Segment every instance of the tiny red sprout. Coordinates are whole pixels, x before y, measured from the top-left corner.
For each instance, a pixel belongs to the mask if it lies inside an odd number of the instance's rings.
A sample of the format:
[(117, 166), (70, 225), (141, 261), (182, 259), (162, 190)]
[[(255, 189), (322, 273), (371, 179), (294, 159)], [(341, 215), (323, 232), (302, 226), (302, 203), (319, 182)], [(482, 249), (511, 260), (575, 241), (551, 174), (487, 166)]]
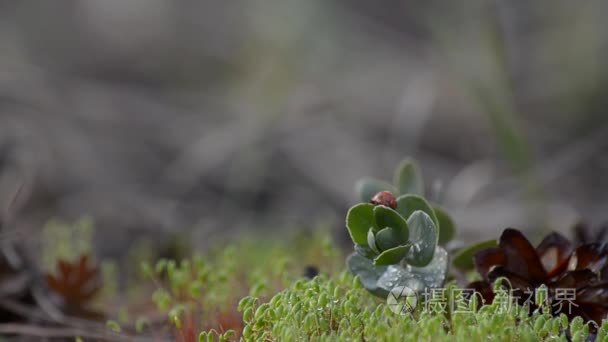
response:
[(383, 205), (389, 207), (396, 210), (397, 204), (395, 196), (390, 192), (388, 191), (381, 191), (372, 197), (371, 202), (372, 204), (377, 205)]

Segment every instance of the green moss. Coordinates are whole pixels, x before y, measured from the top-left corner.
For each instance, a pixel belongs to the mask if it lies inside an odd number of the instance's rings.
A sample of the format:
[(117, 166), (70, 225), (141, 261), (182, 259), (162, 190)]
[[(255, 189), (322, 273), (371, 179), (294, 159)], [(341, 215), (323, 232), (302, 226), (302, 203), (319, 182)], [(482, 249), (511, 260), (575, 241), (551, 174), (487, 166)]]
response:
[[(488, 341), (585, 341), (593, 330), (578, 319), (571, 322), (564, 316), (554, 318), (550, 314), (539, 311), (530, 316), (526, 309), (506, 301), (507, 294), (497, 290), (497, 298), (492, 305), (483, 305), (478, 309), (479, 298), (468, 302), (453, 284), (446, 285), (445, 291), (434, 291), (426, 301), (419, 299), (415, 309), (402, 315), (393, 311), (385, 299), (374, 296), (361, 286), (360, 280), (344, 270), (343, 255), (333, 244), (325, 232), (305, 234), (288, 239), (267, 240), (246, 238), (218, 248), (210, 253), (178, 261), (166, 259), (142, 265), (142, 272), (156, 288), (151, 296), (157, 310), (165, 314), (166, 320), (162, 327), (144, 316), (132, 315), (133, 321), (128, 323), (118, 317), (109, 323), (109, 328), (115, 331), (122, 328), (146, 336), (183, 336), (191, 332), (198, 336), (199, 341), (290, 341), (295, 340), (318, 341)], [(321, 271), (320, 275), (311, 280), (302, 277), (303, 267), (308, 264), (317, 265)], [(608, 322), (597, 330), (597, 341), (608, 341)], [(233, 325), (224, 326), (227, 312)]]
[[(258, 237), (243, 236), (229, 244), (216, 244), (209, 252), (181, 260), (162, 259), (155, 262), (142, 262), (141, 272), (147, 280), (148, 285), (152, 284), (154, 288), (150, 296), (158, 311), (166, 315), (167, 323), (178, 336), (183, 329), (193, 329), (198, 332), (203, 331), (200, 340), (233, 340), (232, 336), (240, 336), (242, 329), (242, 320), (241, 313), (237, 312), (238, 301), (245, 296), (257, 297), (259, 301), (267, 301), (275, 294), (303, 277), (305, 265), (315, 265), (322, 273), (331, 274), (336, 270), (344, 269), (344, 256), (340, 250), (336, 249), (325, 229), (289, 237), (282, 236), (275, 239), (262, 239)], [(158, 325), (149, 327), (144, 324), (136, 324), (146, 320), (145, 316), (135, 314), (136, 321), (131, 322), (133, 329), (154, 336), (159, 329)], [(142, 292), (142, 284), (139, 284), (137, 291)]]
[[(488, 341), (584, 341), (597, 329), (596, 341), (608, 341), (608, 322), (595, 330), (578, 318), (571, 322), (563, 315), (555, 318), (541, 310), (530, 316), (525, 308), (507, 302), (507, 294), (496, 289), (498, 299), (491, 305), (483, 305), (478, 309), (477, 300), (465, 301), (454, 284), (448, 284), (445, 291), (433, 292), (427, 301), (419, 300), (414, 310), (403, 315), (393, 312), (384, 299), (373, 296), (361, 286), (360, 280), (345, 271), (342, 252), (336, 248), (325, 231), (303, 233), (292, 238), (278, 237), (274, 240), (251, 237), (243, 237), (227, 246), (218, 244), (216, 248), (208, 253), (179, 261), (167, 259), (142, 264), (141, 270), (154, 288), (150, 297), (167, 319), (162, 327), (150, 317), (128, 313), (130, 302), (109, 321), (108, 328), (114, 331), (125, 330), (148, 336), (166, 336), (168, 324), (173, 337), (193, 331), (200, 341), (288, 341), (295, 340), (328, 341)], [(74, 225), (52, 223), (45, 230), (50, 239), (59, 242), (44, 251), (45, 255), (70, 259), (77, 254), (90, 249), (91, 224), (85, 220)], [(106, 283), (104, 299), (115, 296), (118, 290), (107, 285), (108, 281), (117, 276), (115, 266), (105, 261), (102, 268)], [(311, 280), (303, 278), (304, 265), (316, 265), (321, 271), (320, 275)], [(80, 232), (76, 243), (63, 241), (75, 231)], [(142, 293), (146, 283), (139, 283), (136, 289)], [(226, 319), (232, 320), (232, 325), (225, 326)]]
[[(529, 316), (526, 308), (521, 307), (498, 300), (494, 304), (482, 306), (479, 310), (465, 310), (448, 306), (449, 296), (440, 296), (443, 301), (437, 301), (438, 297), (430, 297), (426, 305), (419, 305), (417, 309), (409, 314), (402, 315), (392, 312), (386, 303), (372, 296), (360, 286), (358, 280), (346, 273), (331, 278), (321, 276), (309, 281), (299, 280), (264, 303), (257, 298), (245, 297), (239, 305), (239, 310), (244, 313), (245, 326), (244, 333), (245, 340), (300, 340), (331, 341), (340, 340), (429, 341), (567, 341), (569, 335), (574, 340), (584, 340), (589, 334), (589, 327), (578, 320), (574, 320), (569, 327), (565, 316), (555, 318), (548, 314), (537, 312)], [(598, 340), (605, 340), (608, 329), (608, 323), (599, 328)], [(449, 284), (444, 293), (458, 293), (455, 286)], [(432, 310), (428, 303), (436, 303), (443, 310)], [(498, 294), (507, 298), (506, 293)]]

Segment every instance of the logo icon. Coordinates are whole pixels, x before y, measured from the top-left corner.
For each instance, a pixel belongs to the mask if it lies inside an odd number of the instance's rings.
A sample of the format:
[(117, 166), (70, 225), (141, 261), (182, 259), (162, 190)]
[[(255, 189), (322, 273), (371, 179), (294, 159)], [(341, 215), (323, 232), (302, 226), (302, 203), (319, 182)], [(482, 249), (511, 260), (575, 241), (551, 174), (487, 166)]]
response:
[(398, 286), (393, 288), (390, 292), (387, 297), (387, 305), (392, 312), (396, 314), (402, 315), (406, 315), (412, 312), (415, 308), (418, 302), (417, 293), (412, 289), (406, 286)]

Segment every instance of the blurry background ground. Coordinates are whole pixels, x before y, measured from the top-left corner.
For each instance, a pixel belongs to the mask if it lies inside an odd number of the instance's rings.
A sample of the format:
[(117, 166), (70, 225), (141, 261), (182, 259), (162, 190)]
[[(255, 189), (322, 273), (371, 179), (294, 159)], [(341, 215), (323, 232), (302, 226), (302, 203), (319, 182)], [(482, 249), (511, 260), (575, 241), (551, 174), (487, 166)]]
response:
[[(212, 1), (127, 0), (45, 1), (0, 1), (0, 202), (10, 229), (30, 235), (51, 217), (73, 219), (90, 214), (96, 222), (96, 247), (102, 255), (120, 256), (132, 240), (142, 236), (163, 241), (167, 234), (192, 230), (190, 241), (201, 245), (215, 237), (246, 230), (292, 231), (328, 222), (341, 232), (345, 209), (357, 200), (353, 188), (356, 179), (365, 175), (386, 178), (403, 156), (413, 156), (422, 163), (428, 190), (453, 213), (464, 239), (492, 238), (507, 225), (536, 230), (548, 227), (563, 230), (580, 217), (596, 223), (606, 219), (608, 118), (606, 109), (608, 34), (603, 24), (608, 4), (600, 0), (523, 2), (474, 0), (451, 3), (435, 1), (294, 0)], [(10, 211), (8, 202), (21, 185), (20, 195)]]

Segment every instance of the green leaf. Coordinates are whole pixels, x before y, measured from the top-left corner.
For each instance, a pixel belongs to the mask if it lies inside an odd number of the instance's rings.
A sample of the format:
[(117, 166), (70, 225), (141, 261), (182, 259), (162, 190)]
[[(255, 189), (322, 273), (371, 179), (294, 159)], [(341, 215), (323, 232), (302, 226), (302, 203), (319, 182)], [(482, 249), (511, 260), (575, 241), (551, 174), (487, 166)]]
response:
[(355, 244), (363, 245), (367, 244), (367, 232), (374, 224), (373, 205), (369, 203), (360, 203), (350, 208), (346, 217), (346, 226), (352, 239)]
[(435, 206), (433, 209), (439, 224), (439, 244), (444, 244), (452, 240), (455, 234), (455, 225), (453, 221), (447, 212), (443, 209), (439, 207)]
[(410, 243), (412, 246), (406, 256), (406, 261), (411, 265), (417, 267), (423, 267), (430, 263), (434, 255), (438, 240), (438, 234), (437, 229), (432, 219), (425, 211), (417, 210), (409, 217), (407, 222), (410, 229)]
[(353, 274), (358, 276), (364, 288), (365, 288), (371, 292), (380, 296), (386, 296), (387, 292), (377, 288), (377, 281), (386, 270), (386, 266), (376, 266), (368, 259), (353, 252), (347, 259), (347, 265), (349, 269)]
[(366, 245), (359, 245), (355, 244), (354, 247), (355, 252), (360, 255), (369, 259), (373, 259), (378, 254)]
[(394, 194), (396, 191), (395, 187), (389, 183), (384, 181), (372, 178), (364, 178), (359, 180), (356, 184), (356, 190), (362, 202), (370, 202), (373, 196), (377, 193), (383, 191), (389, 191)]
[(436, 227), (439, 227), (439, 223), (434, 211), (431, 206), (423, 197), (416, 195), (404, 195), (397, 198), (397, 207), (396, 211), (403, 217), (407, 219), (416, 211), (419, 210), (425, 212), (432, 220)]
[(379, 205), (373, 208), (375, 222), (375, 226), (381, 229), (387, 227), (393, 227), (400, 237), (400, 241), (406, 242), (408, 238), (409, 232), (406, 220), (396, 211), (386, 206)]
[(394, 178), (394, 181), (397, 187), (399, 194), (403, 195), (406, 194), (415, 194), (422, 195), (424, 190), (423, 182), (421, 174), (420, 169), (415, 161), (408, 159), (401, 162), (397, 168)]
[(384, 251), (378, 256), (374, 260), (374, 265), (381, 265), (379, 266), (397, 264), (405, 257), (407, 253), (410, 249), (410, 245), (401, 245), (403, 246), (398, 246)]
[(461, 249), (455, 253), (454, 258), (452, 264), (456, 267), (463, 270), (469, 270), (474, 268), (474, 262), (473, 258), (476, 253), (482, 250), (499, 246), (497, 240), (493, 239), (493, 240), (482, 241), (477, 243)]
[(376, 245), (380, 251), (384, 251), (398, 246), (405, 243), (408, 240), (402, 240), (401, 236), (397, 230), (390, 227), (386, 227), (378, 232), (375, 236)]
[(370, 249), (377, 253), (380, 253), (375, 240), (375, 235), (372, 228), (370, 228), (367, 234), (367, 243)]

